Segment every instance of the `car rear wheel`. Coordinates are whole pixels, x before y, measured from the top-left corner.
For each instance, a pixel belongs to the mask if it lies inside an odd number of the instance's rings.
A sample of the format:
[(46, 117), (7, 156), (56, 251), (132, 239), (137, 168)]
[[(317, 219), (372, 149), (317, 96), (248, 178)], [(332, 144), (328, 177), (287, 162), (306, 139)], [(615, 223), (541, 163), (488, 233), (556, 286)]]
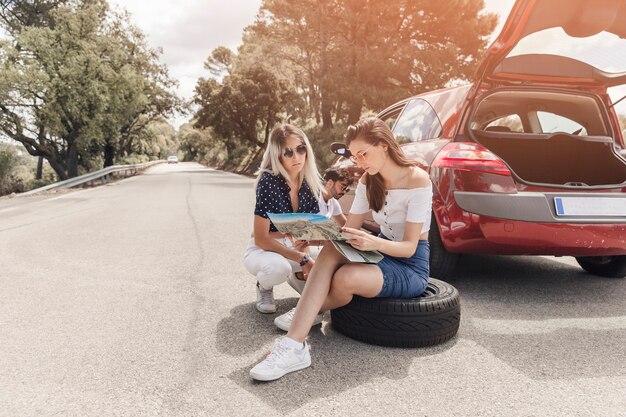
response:
[(442, 241), (437, 223), (433, 214), (431, 222), (431, 226), (429, 236), (430, 258), (430, 276), (445, 280), (450, 277), (455, 268), (460, 254), (452, 253), (447, 251)]
[(602, 256), (580, 257), (575, 257), (580, 266), (586, 271), (592, 274), (605, 277), (618, 278), (622, 278), (626, 277), (626, 256), (622, 255), (618, 256)]
[(365, 298), (354, 296), (352, 301), (347, 305), (331, 311), (331, 322), (334, 329), (351, 338), (367, 343), (384, 346), (412, 348), (430, 346), (445, 342), (453, 337), (457, 333), (460, 322), (460, 298), (458, 290), (453, 286), (445, 282), (431, 278), (425, 291), (421, 296), (409, 299), (391, 298)]

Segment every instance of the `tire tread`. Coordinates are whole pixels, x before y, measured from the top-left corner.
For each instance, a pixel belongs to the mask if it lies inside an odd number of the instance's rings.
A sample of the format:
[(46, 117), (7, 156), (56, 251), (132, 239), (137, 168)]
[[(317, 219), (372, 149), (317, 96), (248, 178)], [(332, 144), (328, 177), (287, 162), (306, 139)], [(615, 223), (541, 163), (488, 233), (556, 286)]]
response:
[(355, 296), (350, 304), (331, 311), (332, 325), (339, 332), (351, 338), (364, 342), (382, 346), (403, 347), (419, 347), (432, 346), (449, 340), (457, 333), (460, 323), (460, 296), (457, 290), (451, 285), (439, 280), (431, 278), (424, 296), (411, 299), (397, 299), (393, 298), (379, 299), (371, 299)]

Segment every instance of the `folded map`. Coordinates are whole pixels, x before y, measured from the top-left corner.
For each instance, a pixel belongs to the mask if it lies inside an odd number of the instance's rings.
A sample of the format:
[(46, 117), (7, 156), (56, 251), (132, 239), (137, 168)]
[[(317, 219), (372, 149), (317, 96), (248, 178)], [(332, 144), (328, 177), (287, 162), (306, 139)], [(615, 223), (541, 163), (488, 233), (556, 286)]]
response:
[(291, 235), (294, 239), (301, 240), (346, 240), (341, 234), (341, 227), (334, 221), (323, 215), (312, 213), (268, 213), (268, 216), (279, 232)]
[(341, 227), (333, 220), (319, 214), (311, 213), (268, 213), (269, 218), (279, 232), (290, 235), (297, 240), (328, 240), (332, 242), (337, 251), (349, 260), (353, 262), (366, 263), (376, 263), (383, 259), (383, 255), (376, 251), (363, 251), (355, 249), (349, 244), (345, 242), (346, 238), (341, 233)]

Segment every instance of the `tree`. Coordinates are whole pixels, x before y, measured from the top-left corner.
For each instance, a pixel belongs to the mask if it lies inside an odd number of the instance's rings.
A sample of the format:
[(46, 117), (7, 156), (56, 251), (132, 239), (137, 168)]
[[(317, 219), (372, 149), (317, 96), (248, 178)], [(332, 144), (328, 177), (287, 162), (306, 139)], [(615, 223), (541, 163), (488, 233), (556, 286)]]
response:
[(484, 6), (483, 0), (421, 1), (389, 0), (385, 2), (370, 0), (264, 0), (254, 25), (248, 28), (246, 40), (264, 38), (269, 42), (255, 41), (266, 46), (274, 44), (272, 52), (265, 51), (265, 56), (278, 56), (288, 65), (297, 66), (306, 74), (300, 87), (309, 97), (309, 103), (319, 123), (319, 111), (324, 129), (332, 128), (332, 112), (340, 120), (345, 116), (349, 124), (359, 119), (363, 107), (380, 108), (407, 95), (441, 87), (451, 80), (471, 78), (477, 64), (477, 60), (486, 45), (486, 39), (496, 25), (496, 15), (480, 13)]
[(305, 95), (310, 108), (314, 113), (317, 123), (323, 122), (325, 127), (332, 128), (330, 91), (337, 83), (332, 80), (333, 74), (330, 67), (329, 50), (332, 46), (329, 40), (326, 15), (332, 12), (334, 0), (303, 0), (298, 2), (289, 0), (265, 0), (262, 4), (255, 24), (246, 29), (242, 51), (248, 54), (253, 53), (255, 44), (262, 47), (261, 56), (272, 58), (271, 64), (274, 68), (291, 67), (299, 82), (298, 88)]
[(205, 62), (204, 66), (215, 79), (222, 79), (225, 75), (230, 75), (232, 68), (235, 55), (231, 49), (222, 46), (219, 46), (211, 52), (211, 54)]
[(209, 153), (219, 146), (218, 145), (213, 137), (211, 129), (200, 129), (196, 128), (190, 123), (186, 123), (181, 126), (178, 132), (179, 150), (183, 152), (185, 161), (200, 161), (205, 159)]
[(45, 157), (61, 180), (78, 175), (80, 167), (91, 168), (89, 161), (99, 148), (104, 154), (105, 165), (113, 163), (113, 155), (120, 154), (119, 148), (130, 149), (129, 142), (153, 120), (172, 111), (180, 106), (180, 100), (169, 90), (174, 84), (158, 61), (159, 53), (148, 48), (140, 31), (130, 25), (126, 15), (110, 13), (106, 0), (85, 0), (68, 3), (49, 11), (47, 25), (22, 27), (11, 40), (3, 43), (0, 59), (3, 69), (0, 85), (0, 129), (4, 134), (21, 143), (31, 155)]
[[(61, 5), (67, 3), (68, 0), (0, 0), (0, 21), (4, 29), (9, 34), (15, 37), (20, 33), (23, 28), (30, 27), (42, 27), (50, 24), (51, 20), (50, 12)], [(42, 177), (43, 169), (43, 157), (39, 156), (35, 176), (39, 181)]]
[[(200, 107), (195, 116), (195, 126), (201, 128), (211, 128), (216, 135), (222, 139), (230, 157), (237, 146), (244, 144), (250, 148), (263, 147), (269, 135), (270, 130), (281, 118), (281, 114), (298, 107), (299, 101), (297, 94), (290, 89), (288, 84), (278, 78), (269, 70), (260, 65), (256, 65), (248, 67), (242, 65), (228, 70), (231, 74), (224, 76), (222, 82), (212, 78), (208, 79), (201, 78), (198, 82), (196, 88), (195, 101)], [(259, 141), (259, 132), (263, 138)]]
[(115, 64), (118, 72), (128, 71), (129, 76), (124, 84), (115, 86), (117, 91), (115, 106), (119, 111), (111, 113), (117, 115), (116, 123), (108, 123), (111, 133), (107, 135), (107, 145), (105, 149), (105, 167), (116, 157), (120, 158), (132, 152), (134, 142), (143, 131), (150, 128), (153, 123), (162, 123), (164, 118), (172, 115), (176, 112), (186, 112), (188, 105), (172, 91), (178, 85), (177, 81), (170, 78), (167, 67), (159, 63), (160, 50), (154, 50), (148, 47), (144, 34), (136, 27), (130, 24), (128, 15), (124, 13), (112, 21), (107, 33), (111, 38), (116, 39), (123, 52), (120, 56), (120, 60)]
[(71, 0), (0, 0), (0, 21), (7, 32), (13, 35), (18, 34), (23, 28), (30, 27), (44, 27), (48, 26), (53, 22), (51, 12), (60, 6), (68, 3)]

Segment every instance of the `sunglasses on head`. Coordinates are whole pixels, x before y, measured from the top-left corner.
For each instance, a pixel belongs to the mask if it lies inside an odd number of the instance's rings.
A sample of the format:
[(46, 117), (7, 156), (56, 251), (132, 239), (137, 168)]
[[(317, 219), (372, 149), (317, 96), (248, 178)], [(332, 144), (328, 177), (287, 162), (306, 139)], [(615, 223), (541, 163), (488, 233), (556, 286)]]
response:
[(306, 145), (302, 144), (296, 147), (295, 150), (290, 148), (284, 148), (282, 153), (285, 158), (291, 158), (294, 156), (294, 152), (300, 155), (304, 155), (307, 153), (307, 149)]

